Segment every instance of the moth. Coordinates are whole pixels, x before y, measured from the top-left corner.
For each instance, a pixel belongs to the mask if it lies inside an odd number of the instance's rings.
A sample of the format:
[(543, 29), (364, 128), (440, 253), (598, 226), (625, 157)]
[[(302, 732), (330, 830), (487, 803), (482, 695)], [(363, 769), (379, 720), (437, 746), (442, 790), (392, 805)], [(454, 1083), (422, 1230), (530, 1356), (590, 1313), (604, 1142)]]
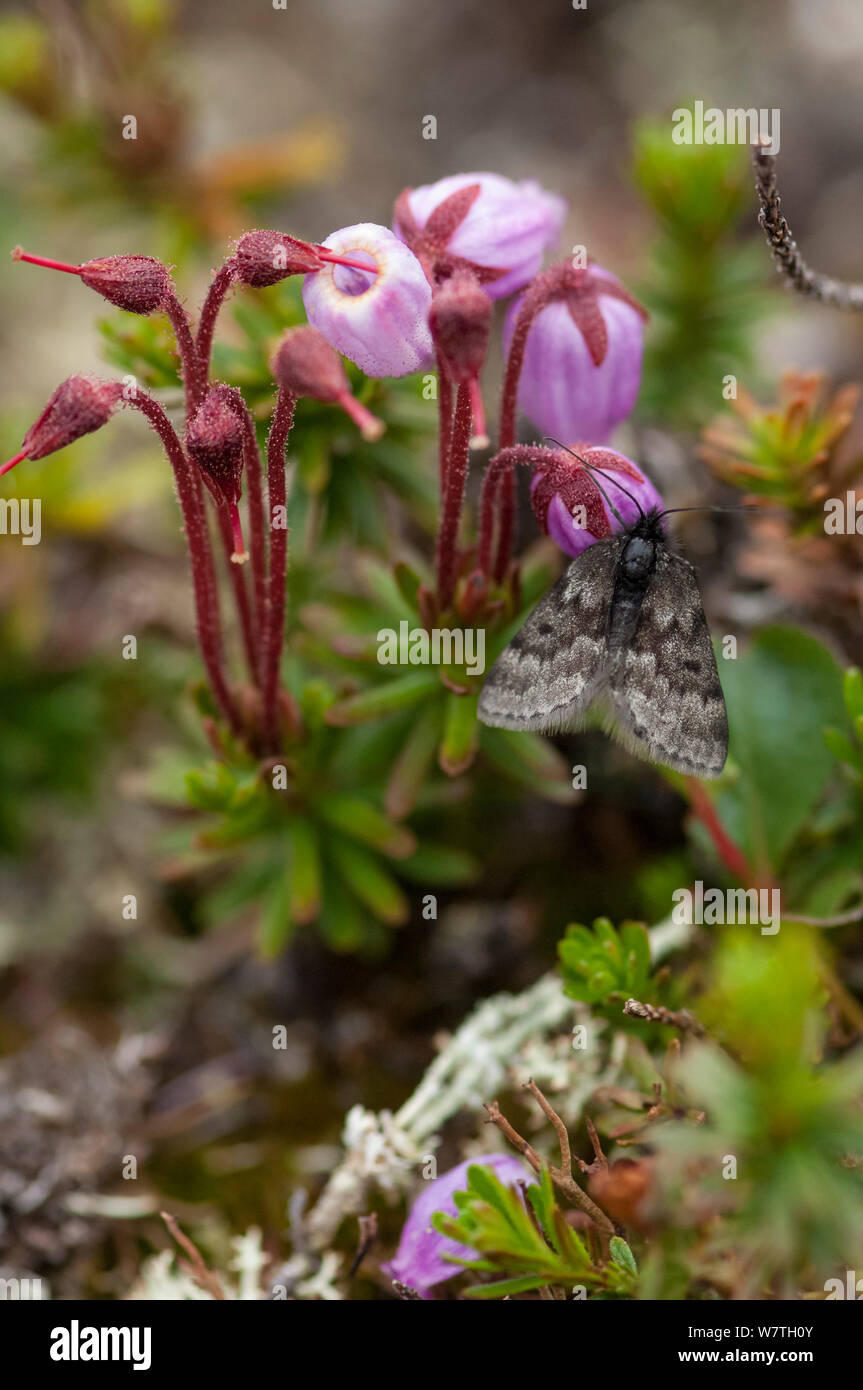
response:
[(484, 724), (509, 729), (552, 732), (583, 727), (588, 716), (598, 716), (605, 730), (637, 756), (701, 778), (718, 777), (726, 761), (728, 742), (727, 712), (694, 567), (668, 548), (662, 521), (664, 514), (654, 509), (611, 537), (597, 541), (574, 560), (491, 667), (480, 696), (478, 714)]

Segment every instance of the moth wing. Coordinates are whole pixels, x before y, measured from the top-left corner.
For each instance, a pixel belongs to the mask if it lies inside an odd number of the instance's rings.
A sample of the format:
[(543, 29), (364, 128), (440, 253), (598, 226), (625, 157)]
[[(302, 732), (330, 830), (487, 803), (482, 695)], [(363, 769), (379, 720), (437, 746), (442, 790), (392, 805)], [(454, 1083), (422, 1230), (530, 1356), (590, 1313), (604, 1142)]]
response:
[(717, 777), (725, 764), (728, 746), (727, 712), (695, 571), (687, 561), (662, 548), (643, 601), (636, 631), (629, 646), (614, 659), (605, 696), (608, 729), (632, 752), (685, 774), (708, 778)]
[(559, 581), (537, 605), (520, 630), (491, 667), (479, 699), (478, 716), (483, 723), (500, 728), (551, 732), (578, 724), (603, 681), (606, 649), (606, 629), (621, 541), (616, 536), (596, 542), (573, 561)]

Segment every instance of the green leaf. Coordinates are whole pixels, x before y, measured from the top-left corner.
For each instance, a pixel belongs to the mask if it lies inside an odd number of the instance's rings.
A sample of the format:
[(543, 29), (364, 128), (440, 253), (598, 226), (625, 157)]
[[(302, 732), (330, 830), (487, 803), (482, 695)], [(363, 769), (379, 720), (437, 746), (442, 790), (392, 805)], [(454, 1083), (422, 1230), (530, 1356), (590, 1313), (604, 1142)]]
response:
[(479, 727), (476, 710), (479, 696), (464, 696), (448, 693), (445, 699), (444, 716), (444, 728), (438, 756), (441, 768), (449, 776), (459, 775), (470, 767), (475, 757), (479, 739)]
[(771, 871), (779, 879), (782, 861), (820, 799), (833, 767), (833, 757), (822, 736), (825, 725), (841, 725), (844, 716), (840, 672), (830, 652), (813, 637), (799, 629), (773, 627), (760, 632), (739, 660), (721, 662), (731, 735), (731, 755), (740, 772), (735, 783), (719, 795), (718, 810), (727, 829), (759, 872)]
[(299, 924), (305, 924), (315, 920), (320, 910), (322, 885), (320, 850), (317, 833), (311, 821), (304, 817), (296, 817), (291, 823), (288, 830), (288, 847), (290, 870), (290, 896), (289, 909), (291, 918)]
[(620, 1237), (616, 1236), (610, 1240), (609, 1247), (610, 1254), (613, 1261), (635, 1277), (638, 1273), (636, 1261), (630, 1247), (626, 1241)]
[(258, 948), (262, 956), (268, 959), (274, 958), (283, 950), (294, 931), (289, 909), (290, 887), (289, 866), (285, 866), (282, 872), (273, 882), (264, 900), (258, 923), (257, 934)]
[(458, 887), (474, 882), (481, 870), (481, 866), (476, 857), (461, 849), (422, 840), (413, 854), (399, 861), (398, 870), (400, 875), (418, 883), (444, 887)]
[(328, 724), (341, 727), (379, 718), (413, 706), (436, 691), (438, 683), (436, 674), (425, 670), (417, 673), (412, 672), (383, 682), (366, 690), (337, 701), (326, 710), (325, 719)]
[(367, 801), (347, 793), (331, 793), (319, 798), (316, 804), (324, 820), (329, 824), (352, 838), (379, 850), (388, 856), (403, 858), (413, 853), (416, 847), (416, 837), (405, 827), (393, 823)]
[(339, 873), (356, 897), (382, 921), (392, 926), (402, 925), (409, 916), (409, 902), (395, 881), (381, 866), (372, 854), (356, 845), (334, 835), (328, 842), (327, 851)]

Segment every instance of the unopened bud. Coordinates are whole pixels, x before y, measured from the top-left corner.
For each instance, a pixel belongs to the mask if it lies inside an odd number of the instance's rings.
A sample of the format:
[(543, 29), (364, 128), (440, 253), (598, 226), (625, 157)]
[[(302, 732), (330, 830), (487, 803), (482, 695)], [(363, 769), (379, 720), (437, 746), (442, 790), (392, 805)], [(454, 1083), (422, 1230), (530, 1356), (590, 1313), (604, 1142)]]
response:
[(187, 427), (186, 444), (189, 456), (205, 475), (218, 495), (227, 505), (231, 521), (235, 550), (231, 558), (236, 564), (247, 560), (238, 508), (242, 487), (244, 432), (241, 419), (230, 399), (230, 391), (217, 385), (211, 389)]
[(292, 275), (313, 273), (322, 269), (325, 264), (334, 263), (364, 269), (363, 264), (338, 255), (325, 247), (310, 243), (281, 232), (266, 229), (248, 232), (238, 241), (236, 249), (237, 277), (241, 283), (253, 288), (262, 288), (273, 285)]
[(349, 382), (339, 355), (318, 330), (308, 325), (287, 330), (271, 362), (271, 369), (280, 386), (298, 396), (304, 396), (323, 402), (339, 405), (359, 427), (364, 439), (371, 441), (379, 439), (385, 428), (384, 422), (373, 415), (351, 395)]
[(78, 275), (85, 284), (117, 307), (138, 314), (148, 314), (160, 309), (173, 291), (169, 272), (161, 262), (153, 258), (140, 255), (117, 255), (94, 259), (77, 266), (29, 254), (18, 247), (13, 252), (13, 259)]
[(56, 389), (39, 417), (26, 433), (19, 452), (0, 468), (0, 475), (7, 472), (24, 458), (34, 460), (42, 458), (63, 448), (105, 424), (121, 399), (122, 383), (103, 380), (91, 375), (72, 375)]
[(458, 385), (467, 385), (470, 391), (474, 430), (473, 447), (484, 447), (488, 444), (483, 403), (479, 386), (479, 375), (485, 360), (488, 344), (493, 303), (470, 272), (457, 271), (435, 290), (429, 312), (429, 325), (436, 348), (450, 376)]

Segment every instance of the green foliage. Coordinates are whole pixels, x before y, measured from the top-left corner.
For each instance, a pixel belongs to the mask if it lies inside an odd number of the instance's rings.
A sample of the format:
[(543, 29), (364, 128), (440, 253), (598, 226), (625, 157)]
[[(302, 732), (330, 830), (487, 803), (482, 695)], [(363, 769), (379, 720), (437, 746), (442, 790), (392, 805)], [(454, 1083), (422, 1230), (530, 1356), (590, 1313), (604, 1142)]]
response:
[(848, 722), (851, 727), (850, 735), (834, 727), (828, 727), (824, 732), (825, 744), (834, 757), (844, 764), (851, 779), (858, 786), (863, 786), (863, 673), (859, 668), (851, 667), (845, 673), (843, 683), (843, 696)]
[(454, 1194), (457, 1216), (439, 1213), (432, 1219), (436, 1230), (475, 1251), (479, 1258), (446, 1257), (470, 1271), (498, 1276), (493, 1281), (470, 1286), (465, 1297), (477, 1299), (502, 1298), (552, 1285), (564, 1288), (581, 1286), (605, 1297), (631, 1297), (637, 1276), (636, 1263), (627, 1243), (618, 1237), (612, 1240), (608, 1264), (594, 1263), (585, 1243), (567, 1222), (565, 1213), (557, 1204), (548, 1169), (543, 1169), (539, 1182), (526, 1188), (530, 1211), (520, 1195), (487, 1169), (475, 1164), (468, 1169), (468, 1190)]
[(621, 1006), (630, 996), (643, 1000), (649, 986), (651, 968), (649, 939), (643, 923), (626, 922), (617, 930), (606, 917), (594, 921), (592, 930), (579, 924), (571, 924), (558, 947), (558, 951), (565, 991), (569, 997), (586, 1002), (619, 1016)]
[[(204, 820), (195, 826), (193, 846), (186, 835), (174, 837), (171, 847), (191, 873), (215, 856), (231, 868), (228, 877), (203, 903), (204, 919), (215, 924), (245, 911), (255, 916), (260, 951), (270, 957), (283, 949), (297, 928), (314, 924), (335, 950), (373, 953), (384, 948), (388, 929), (405, 924), (411, 905), (400, 880), (419, 881), (425, 891), (461, 885), (473, 878), (477, 867), (469, 852), (423, 840), (382, 810), (381, 788), (375, 774), (380, 748), (369, 745), (364, 730), (333, 730), (323, 718), (334, 696), (324, 681), (298, 677), (298, 725), (281, 761), (259, 764), (226, 735), (221, 738), (221, 759), (185, 773), (184, 788), (178, 784), (178, 768), (163, 765), (150, 785), (156, 799), (182, 801), (185, 795)], [(202, 712), (211, 712), (202, 693)]]
[(639, 410), (644, 417), (691, 428), (713, 413), (721, 396), (724, 375), (747, 376), (752, 363), (751, 329), (764, 308), (757, 289), (766, 280), (765, 257), (757, 245), (738, 246), (733, 239), (742, 214), (751, 200), (751, 183), (746, 150), (734, 145), (674, 144), (669, 119), (643, 120), (636, 125), (634, 141), (634, 177), (658, 224), (648, 275), (638, 294), (651, 313)]
[[(833, 1267), (853, 1267), (863, 1238), (863, 1186), (858, 1158), (863, 1149), (863, 1115), (858, 1104), (863, 1082), (863, 1057), (858, 1049), (839, 1061), (823, 1061), (824, 1012), (819, 959), (809, 934), (785, 927), (769, 944), (750, 931), (730, 930), (720, 941), (714, 963), (712, 988), (700, 1003), (700, 1013), (715, 1029), (728, 1051), (706, 1041), (685, 1051), (677, 1080), (706, 1117), (701, 1124), (670, 1123), (650, 1132), (668, 1197), (683, 1224), (712, 1210), (726, 1212), (727, 1220), (715, 1230), (700, 1257), (707, 1265), (722, 1253), (738, 1296), (763, 1296), (765, 1282), (778, 1280), (779, 1296), (789, 1297), (811, 1280), (815, 1286)], [(729, 1156), (737, 1160), (736, 1180), (722, 1177)]]
[(797, 628), (777, 627), (761, 630), (738, 659), (722, 662), (722, 678), (732, 735), (730, 754), (734, 765), (733, 781), (719, 794), (718, 807), (722, 820), (759, 875), (769, 874), (778, 880), (825, 793), (836, 763), (824, 740), (823, 729), (842, 720), (841, 673), (832, 655), (817, 639)]
[[(435, 759), (442, 772), (453, 777), (468, 770), (478, 755), (517, 784), (551, 800), (570, 801), (572, 794), (568, 766), (548, 741), (536, 735), (493, 729), (479, 722), (476, 712), (477, 698), (489, 666), (517, 630), (549, 579), (545, 566), (526, 566), (518, 614), (507, 607), (504, 593), (485, 629), (485, 670), (475, 675), (463, 664), (411, 669), (379, 663), (377, 633), (387, 628), (397, 633), (405, 621), (409, 632), (425, 627), (420, 608), (420, 589), (431, 577), (421, 569), (400, 561), (393, 569), (369, 558), (362, 568), (362, 584), (367, 596), (364, 602), (344, 598), (308, 613), (319, 639), (336, 637), (338, 648), (350, 657), (344, 668), (359, 685), (328, 708), (325, 719), (333, 726), (350, 727), (393, 717), (408, 709), (412, 712), (409, 736), (393, 766), (388, 801), (396, 808), (412, 808)], [(327, 662), (326, 647), (301, 636), (301, 649)], [(456, 610), (464, 591), (457, 589)]]

